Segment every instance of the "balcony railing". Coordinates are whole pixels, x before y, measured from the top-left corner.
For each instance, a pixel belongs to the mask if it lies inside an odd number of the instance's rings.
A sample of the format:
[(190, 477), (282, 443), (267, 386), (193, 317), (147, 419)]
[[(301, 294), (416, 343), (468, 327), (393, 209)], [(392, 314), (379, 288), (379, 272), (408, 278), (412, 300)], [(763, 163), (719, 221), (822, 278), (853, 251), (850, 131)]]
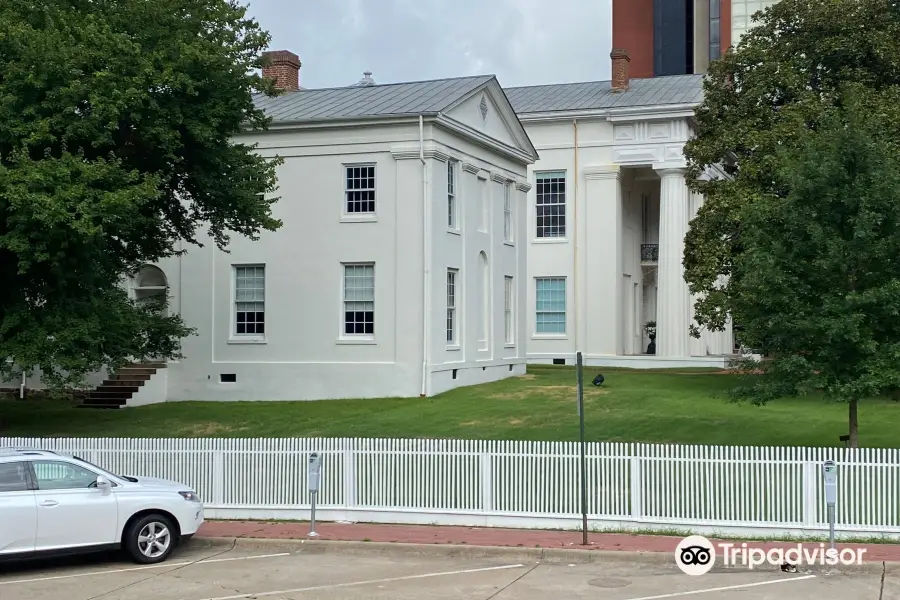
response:
[(641, 244), (641, 262), (658, 262), (659, 256), (659, 244)]

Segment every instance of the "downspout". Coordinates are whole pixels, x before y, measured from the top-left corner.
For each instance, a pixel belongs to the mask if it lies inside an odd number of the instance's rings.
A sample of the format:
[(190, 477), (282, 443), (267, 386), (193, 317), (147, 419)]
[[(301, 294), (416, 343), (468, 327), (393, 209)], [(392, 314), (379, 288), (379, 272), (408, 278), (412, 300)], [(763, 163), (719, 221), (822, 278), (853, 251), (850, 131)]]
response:
[(419, 114), (419, 155), (422, 168), (423, 250), (424, 269), (423, 274), (423, 351), (421, 397), (427, 397), (428, 389), (428, 374), (429, 342), (428, 331), (430, 323), (429, 318), (430, 255), (429, 209), (427, 177), (427, 165), (424, 155), (424, 121), (423, 116)]
[(574, 144), (573, 151), (574, 157), (573, 196), (573, 252), (574, 258), (573, 262), (574, 274), (573, 281), (574, 303), (573, 319), (574, 331), (574, 348), (576, 356), (580, 349), (579, 342), (579, 308), (578, 297), (580, 279), (578, 269), (578, 204), (577, 206), (579, 173), (578, 166), (578, 135), (577, 118), (573, 118), (573, 128)]

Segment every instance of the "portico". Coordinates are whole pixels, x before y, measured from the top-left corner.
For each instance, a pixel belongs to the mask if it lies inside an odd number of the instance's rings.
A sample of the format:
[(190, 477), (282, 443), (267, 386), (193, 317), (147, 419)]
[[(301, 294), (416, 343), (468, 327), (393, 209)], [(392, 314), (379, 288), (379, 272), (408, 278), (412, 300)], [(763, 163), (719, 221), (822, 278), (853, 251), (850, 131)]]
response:
[[(683, 272), (684, 239), (703, 198), (689, 189), (686, 179), (687, 167), (683, 150), (692, 133), (692, 113), (702, 93), (702, 76), (667, 77), (629, 81), (617, 61), (627, 63), (625, 53), (613, 52), (615, 81), (512, 89), (507, 92), (541, 157), (528, 173), (534, 184), (551, 176), (556, 188), (536, 185), (529, 195), (528, 310), (540, 312), (546, 304), (542, 284), (552, 279), (556, 295), (565, 292), (565, 306), (557, 302), (553, 310), (565, 311), (564, 326), (546, 332), (533, 320), (527, 355), (530, 362), (571, 364), (577, 351), (582, 351), (587, 364), (643, 368), (725, 367), (734, 352), (730, 323), (721, 333), (701, 329), (699, 340), (690, 336), (695, 298), (691, 297)], [(594, 97), (594, 107), (568, 109), (567, 93), (577, 98)], [(555, 225), (551, 236), (541, 228), (550, 218)], [(648, 324), (655, 324), (655, 340), (648, 335)]]

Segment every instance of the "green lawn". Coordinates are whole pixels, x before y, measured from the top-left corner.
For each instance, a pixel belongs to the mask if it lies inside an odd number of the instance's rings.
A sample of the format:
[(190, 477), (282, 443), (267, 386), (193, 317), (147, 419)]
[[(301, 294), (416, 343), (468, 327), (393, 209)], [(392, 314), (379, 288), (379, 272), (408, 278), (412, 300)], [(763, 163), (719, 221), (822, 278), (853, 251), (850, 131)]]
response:
[[(574, 367), (530, 365), (525, 376), (484, 385), (458, 389), (430, 399), (337, 400), (316, 402), (183, 402), (119, 410), (74, 409), (70, 404), (50, 401), (0, 400), (0, 436), (89, 437), (416, 437), (529, 440), (578, 440), (578, 426)], [(738, 445), (838, 445), (838, 436), (846, 432), (846, 406), (811, 397), (776, 401), (763, 407), (730, 403), (724, 394), (735, 381), (731, 375), (703, 372), (680, 373), (603, 368), (585, 368), (586, 437), (592, 441), (660, 442)], [(860, 404), (860, 439), (863, 446), (900, 447), (900, 405), (888, 400), (871, 400)], [(599, 371), (607, 378), (599, 389), (589, 383)]]

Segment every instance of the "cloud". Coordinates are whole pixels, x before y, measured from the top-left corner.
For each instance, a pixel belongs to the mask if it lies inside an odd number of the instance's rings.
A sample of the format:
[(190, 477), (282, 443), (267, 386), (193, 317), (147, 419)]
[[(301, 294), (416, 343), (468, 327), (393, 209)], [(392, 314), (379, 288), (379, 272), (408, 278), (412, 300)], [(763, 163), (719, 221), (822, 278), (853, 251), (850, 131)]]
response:
[(272, 34), (271, 49), (287, 49), (299, 54), (302, 62), (301, 85), (314, 88), (351, 85), (360, 79), (364, 70), (372, 71), (375, 81), (385, 83), (492, 73), (507, 87), (561, 82), (601, 80), (610, 78), (609, 54), (611, 47), (611, 0), (251, 0), (248, 4), (249, 14)]

